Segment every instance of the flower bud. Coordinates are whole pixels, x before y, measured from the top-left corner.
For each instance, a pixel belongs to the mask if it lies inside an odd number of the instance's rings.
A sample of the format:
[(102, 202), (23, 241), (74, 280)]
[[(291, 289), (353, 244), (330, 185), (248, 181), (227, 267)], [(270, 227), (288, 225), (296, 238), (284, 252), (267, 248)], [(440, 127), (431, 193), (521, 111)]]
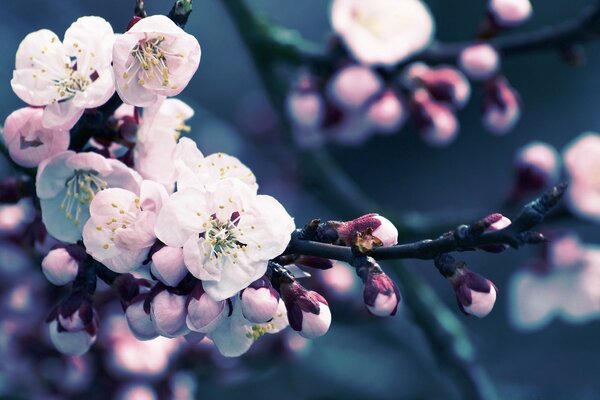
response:
[(381, 240), (384, 246), (391, 246), (397, 244), (398, 240), (398, 232), (395, 226), (386, 218), (375, 213), (370, 213), (350, 221), (340, 223), (335, 228), (337, 231), (339, 239), (344, 245), (349, 246), (353, 244), (353, 241), (357, 233), (364, 234), (368, 229), (372, 230), (371, 234)]
[(158, 333), (151, 318), (151, 315), (144, 310), (144, 302), (146, 299), (146, 295), (140, 295), (131, 302), (127, 307), (125, 311), (126, 320), (132, 333), (139, 340), (150, 340), (157, 337)]
[(514, 27), (528, 20), (532, 13), (532, 6), (529, 0), (490, 0), (488, 4), (488, 10), (494, 21), (497, 24), (502, 27)]
[(154, 296), (151, 302), (151, 318), (157, 332), (161, 335), (167, 337), (175, 337), (183, 335), (189, 332), (186, 323), (186, 297), (171, 293), (167, 290), (163, 290)]
[(51, 312), (48, 320), (49, 326), (50, 339), (57, 350), (65, 354), (76, 355), (81, 355), (87, 352), (96, 339), (96, 335), (98, 327), (98, 322), (96, 313), (92, 306), (90, 299), (81, 295), (81, 293), (74, 293)]
[(516, 91), (508, 82), (504, 77), (498, 77), (486, 83), (483, 105), (483, 113), (482, 122), (485, 128), (494, 135), (502, 135), (507, 133), (512, 130), (520, 118), (521, 112), (519, 96)]
[[(57, 247), (49, 252), (42, 261), (42, 270), (46, 278), (53, 284), (59, 286), (65, 285), (73, 281), (77, 275), (79, 267), (80, 257), (75, 258), (72, 254), (75, 250), (69, 251), (69, 249), (65, 247)], [(72, 249), (78, 246), (68, 246)], [(83, 255), (85, 255), (85, 251), (83, 251)]]
[(308, 76), (302, 76), (295, 88), (289, 93), (286, 102), (287, 110), (291, 120), (294, 124), (301, 128), (314, 129), (319, 127), (323, 122), (325, 115), (325, 107), (324, 100), (316, 86)]
[(402, 102), (393, 90), (386, 90), (370, 105), (367, 111), (367, 117), (370, 123), (381, 133), (393, 133), (399, 130), (405, 121), (407, 116), (407, 112)]
[(560, 175), (560, 157), (557, 151), (550, 145), (542, 142), (534, 141), (518, 150), (514, 160), (514, 165), (516, 177), (515, 191), (514, 195), (518, 197), (522, 192), (536, 191), (543, 190), (558, 182)]
[(275, 315), (278, 308), (280, 296), (273, 287), (270, 280), (265, 276), (251, 283), (246, 289), (240, 291), (240, 296), (243, 316), (249, 321), (253, 323), (264, 323), (270, 321)]
[(363, 299), (369, 312), (376, 316), (383, 317), (395, 315), (401, 300), (401, 296), (398, 288), (394, 282), (384, 273), (379, 268), (370, 270), (366, 279), (363, 294)]
[(339, 70), (332, 78), (328, 84), (327, 88), (329, 97), (335, 105), (345, 110), (356, 110), (362, 107), (369, 100), (383, 90), (383, 83), (380, 77), (369, 67), (357, 65), (350, 65)]
[[(495, 213), (486, 217), (483, 221), (487, 226), (484, 232), (492, 232), (497, 231), (503, 229), (507, 227), (511, 224), (511, 220), (499, 213)], [(505, 244), (488, 244), (480, 246), (482, 250), (493, 253), (499, 253), (509, 248), (509, 246)]]
[(496, 50), (490, 45), (486, 43), (480, 43), (465, 48), (460, 52), (458, 63), (462, 71), (471, 79), (479, 81), (485, 80), (491, 78), (499, 70), (500, 59)]
[(233, 309), (229, 299), (218, 301), (213, 300), (209, 295), (204, 292), (201, 283), (197, 283), (188, 299), (186, 323), (189, 329), (196, 332), (205, 333), (211, 332), (219, 326), (224, 319), (231, 315)]
[(177, 286), (186, 275), (188, 271), (184, 263), (183, 256), (183, 248), (166, 246), (152, 254), (151, 272), (157, 279), (166, 285), (172, 287)]
[(456, 269), (455, 273), (449, 279), (454, 289), (459, 307), (465, 314), (469, 314), (481, 318), (487, 316), (492, 310), (496, 300), (497, 293), (497, 289), (492, 282), (480, 275), (469, 270), (464, 266)]
[(425, 89), (417, 89), (413, 94), (413, 103), (412, 105), (414, 118), (421, 137), (428, 145), (435, 147), (443, 147), (448, 145), (456, 139), (459, 129), (459, 123), (453, 111), (445, 105), (434, 101)]
[(312, 291), (308, 291), (295, 281), (290, 282), (283, 282), (281, 285), (281, 294), (287, 310), (288, 319), (291, 327), (302, 336), (308, 339), (313, 339), (324, 335), (328, 330), (331, 323), (331, 313), (327, 302), (319, 293)]
[(433, 68), (427, 68), (420, 72), (417, 77), (415, 83), (423, 87), (428, 91), (432, 98), (453, 108), (459, 109), (464, 107), (467, 103), (470, 97), (471, 90), (469, 82), (462, 72), (450, 66), (441, 66)]

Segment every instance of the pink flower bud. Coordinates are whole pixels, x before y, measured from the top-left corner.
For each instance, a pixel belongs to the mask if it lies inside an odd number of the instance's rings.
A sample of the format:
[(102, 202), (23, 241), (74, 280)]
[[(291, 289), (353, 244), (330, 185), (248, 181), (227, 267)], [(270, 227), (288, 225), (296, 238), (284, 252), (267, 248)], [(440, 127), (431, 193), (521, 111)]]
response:
[[(497, 231), (503, 229), (507, 227), (511, 224), (511, 220), (499, 213), (494, 213), (483, 219), (489, 225), (484, 232), (492, 232)], [(479, 246), (482, 250), (493, 253), (498, 253), (503, 251), (509, 248), (509, 246), (505, 244), (491, 244)]]
[(381, 133), (393, 133), (398, 131), (406, 120), (407, 114), (405, 107), (399, 98), (393, 90), (387, 90), (369, 106), (367, 112), (367, 117), (370, 123)]
[(186, 275), (188, 271), (184, 263), (183, 256), (183, 249), (178, 247), (165, 246), (152, 255), (151, 272), (161, 282), (168, 286), (176, 287)]
[(504, 77), (499, 77), (489, 81), (486, 85), (483, 106), (483, 113), (482, 122), (485, 128), (490, 132), (496, 135), (502, 135), (507, 133), (512, 130), (520, 118), (521, 113), (520, 100), (516, 91), (512, 88)]
[(466, 48), (460, 53), (458, 63), (460, 67), (470, 79), (479, 81), (491, 78), (499, 70), (500, 59), (496, 50), (490, 45), (486, 43), (479, 43)]
[(368, 229), (372, 229), (372, 235), (380, 239), (384, 246), (391, 246), (397, 244), (398, 240), (398, 232), (395, 226), (386, 218), (375, 213), (371, 213), (360, 217), (350, 221), (340, 223), (336, 228), (340, 240), (347, 246), (351, 245), (354, 238), (357, 233), (364, 234)]
[(503, 27), (514, 27), (528, 20), (532, 14), (532, 7), (529, 0), (489, 0), (488, 9), (492, 17), (497, 24)]
[(363, 294), (363, 299), (368, 310), (374, 315), (381, 317), (392, 316), (396, 314), (398, 306), (401, 300), (401, 296), (398, 288), (394, 282), (383, 272), (374, 270), (368, 274), (365, 284)]
[(313, 339), (324, 335), (328, 330), (331, 323), (331, 313), (327, 302), (319, 293), (312, 291), (308, 291), (294, 280), (290, 283), (285, 282), (281, 284), (281, 294), (287, 310), (290, 326), (302, 336), (308, 339)]
[(144, 310), (144, 302), (146, 298), (146, 295), (142, 295), (132, 301), (130, 305), (126, 308), (125, 313), (126, 319), (130, 329), (134, 336), (139, 340), (150, 340), (157, 337), (158, 333), (151, 318), (151, 315)]
[(449, 278), (454, 288), (459, 307), (465, 314), (469, 314), (481, 318), (487, 316), (492, 310), (496, 300), (497, 289), (492, 282), (480, 275), (469, 270), (465, 267), (457, 269), (454, 275)]
[(77, 275), (79, 266), (79, 260), (75, 259), (65, 247), (59, 247), (50, 251), (44, 258), (41, 264), (44, 275), (52, 284), (60, 286), (65, 285), (73, 281)]
[(348, 110), (356, 110), (360, 108), (369, 100), (379, 93), (383, 88), (383, 83), (380, 77), (369, 67), (357, 65), (351, 65), (342, 69), (335, 74), (330, 81), (327, 88), (330, 98), (334, 104), (343, 109)]
[(175, 337), (183, 335), (189, 332), (186, 323), (186, 297), (171, 293), (167, 290), (163, 290), (154, 297), (151, 302), (151, 318), (157, 332), (161, 335), (167, 337)]
[(240, 296), (243, 316), (249, 321), (253, 323), (263, 323), (267, 322), (273, 318), (277, 311), (280, 297), (273, 287), (270, 281), (266, 276), (253, 282), (245, 289), (241, 291)]
[(216, 329), (224, 319), (228, 317), (233, 311), (230, 299), (218, 301), (214, 300), (204, 292), (201, 284), (197, 283), (194, 289), (188, 299), (186, 324), (190, 330), (202, 333), (209, 333)]
[(293, 123), (302, 128), (313, 129), (318, 128), (323, 122), (325, 115), (325, 107), (324, 100), (321, 95), (308, 77), (303, 77), (295, 89), (289, 93), (286, 102), (287, 111)]
[(469, 100), (471, 91), (469, 81), (460, 71), (455, 68), (447, 66), (439, 66), (441, 67), (428, 68), (421, 72), (416, 80), (417, 84), (423, 87), (430, 93), (431, 97), (437, 101), (447, 104), (451, 107), (459, 109), (464, 107)]
[(431, 146), (436, 147), (443, 147), (448, 145), (456, 139), (459, 129), (459, 123), (453, 111), (447, 106), (433, 100), (425, 89), (417, 89), (413, 95), (413, 114), (422, 139)]
[(537, 191), (545, 189), (558, 182), (560, 175), (560, 157), (557, 151), (550, 145), (542, 142), (534, 141), (518, 150), (514, 160), (516, 175), (517, 180), (515, 190), (519, 192), (536, 190)]
[(44, 108), (36, 108), (26, 107), (13, 112), (7, 117), (4, 127), (4, 138), (10, 154), (11, 158), (18, 164), (25, 167), (37, 167), (41, 161), (67, 149), (69, 145), (69, 134), (68, 130), (44, 128), (42, 124)]

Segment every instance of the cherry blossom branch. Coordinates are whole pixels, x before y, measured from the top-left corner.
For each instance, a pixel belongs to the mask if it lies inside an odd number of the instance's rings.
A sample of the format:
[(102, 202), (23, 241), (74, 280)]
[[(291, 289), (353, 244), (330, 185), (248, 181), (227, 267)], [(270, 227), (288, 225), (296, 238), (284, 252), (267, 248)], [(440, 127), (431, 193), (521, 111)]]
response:
[[(433, 240), (428, 239), (416, 242), (384, 247), (376, 247), (367, 254), (378, 260), (403, 259), (434, 259), (438, 254), (453, 252), (471, 251), (486, 245), (507, 245), (514, 248), (527, 244), (536, 244), (545, 241), (544, 235), (530, 230), (543, 221), (545, 217), (558, 203), (566, 191), (567, 184), (561, 184), (551, 189), (535, 200), (526, 205), (513, 223), (506, 228), (500, 230), (484, 233), (485, 227), (484, 220), (468, 225), (460, 225), (452, 231), (446, 233)], [(285, 254), (293, 254), (313, 256), (343, 261), (352, 263), (357, 253), (350, 247), (318, 242), (318, 234), (307, 233), (307, 228), (295, 230)]]
[[(273, 69), (277, 48), (265, 44), (265, 31), (269, 25), (257, 18), (251, 10), (240, 0), (224, 0), (222, 3), (232, 19), (247, 49), (261, 81), (287, 133), (288, 140), (307, 169), (303, 172), (323, 190), (331, 192), (332, 196), (325, 196), (324, 199), (335, 203), (334, 207), (349, 218), (379, 209), (375, 203), (369, 200), (346, 174), (337, 166), (325, 150), (313, 152), (302, 152), (294, 148), (284, 106), (285, 102), (285, 88), (281, 86)], [(458, 320), (439, 299), (432, 289), (406, 269), (401, 268), (396, 271), (391, 271), (391, 275), (396, 275), (404, 285), (404, 294), (405, 300), (412, 312), (414, 320), (421, 328), (435, 355), (457, 378), (455, 382), (465, 396), (481, 399), (492, 399), (496, 397), (493, 385), (485, 371), (477, 362), (473, 348), (466, 333)], [(293, 43), (293, 34), (287, 38)], [(282, 31), (283, 36), (290, 31)], [(337, 200), (344, 199), (343, 203)]]
[[(535, 30), (491, 39), (489, 41), (499, 52), (505, 55), (519, 54), (529, 52), (559, 49), (563, 46), (582, 43), (597, 39), (600, 35), (600, 2), (585, 8), (578, 16), (569, 20)], [(338, 51), (330, 52), (324, 47), (306, 40), (296, 31), (259, 20), (263, 42), (261, 45), (270, 48), (273, 55), (280, 60), (292, 65), (309, 65), (316, 69), (329, 69), (343, 53)], [(475, 40), (447, 43), (443, 42), (436, 42), (425, 51), (396, 65), (400, 67), (414, 61), (422, 61), (435, 64), (455, 61), (462, 50), (474, 44)]]

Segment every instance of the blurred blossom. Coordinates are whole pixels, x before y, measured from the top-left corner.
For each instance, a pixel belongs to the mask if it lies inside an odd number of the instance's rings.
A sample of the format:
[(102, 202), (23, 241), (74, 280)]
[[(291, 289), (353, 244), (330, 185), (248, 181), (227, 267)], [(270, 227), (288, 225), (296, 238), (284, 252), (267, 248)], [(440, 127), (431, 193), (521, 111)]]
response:
[(483, 113), (482, 122), (485, 128), (491, 133), (497, 135), (502, 135), (511, 131), (519, 120), (521, 115), (520, 99), (517, 92), (508, 82), (504, 77), (501, 76), (486, 82), (483, 104)]
[(513, 274), (509, 287), (510, 297), (509, 314), (510, 320), (515, 328), (527, 331), (541, 329), (557, 317), (567, 322), (576, 323), (582, 323), (600, 317), (600, 251), (600, 247), (582, 244), (576, 235), (567, 233), (556, 237), (548, 245), (545, 259), (540, 261), (544, 264), (543, 269), (534, 270), (530, 269), (521, 270)]
[(446, 105), (454, 109), (461, 109), (467, 104), (470, 98), (471, 91), (470, 84), (466, 77), (456, 68), (449, 66), (428, 67), (425, 63), (418, 62), (412, 64), (407, 67), (403, 74), (403, 80), (405, 85), (414, 91), (420, 88), (426, 89), (433, 99)]
[(358, 65), (350, 65), (339, 70), (331, 79), (328, 83), (327, 90), (329, 97), (334, 104), (342, 109), (349, 110), (356, 110), (362, 108), (366, 103), (383, 89), (383, 81), (371, 68)]
[(113, 315), (109, 318), (105, 319), (106, 329), (103, 329), (103, 335), (102, 339), (107, 349), (106, 362), (111, 371), (115, 373), (117, 377), (126, 377), (137, 376), (149, 378), (162, 376), (169, 368), (171, 360), (178, 354), (178, 350), (183, 344), (180, 339), (172, 339), (161, 337), (145, 341), (138, 340), (131, 332), (123, 316), (119, 315)]
[(406, 120), (408, 115), (407, 110), (401, 99), (398, 96), (393, 90), (389, 89), (382, 93), (369, 107), (367, 111), (367, 117), (369, 121), (378, 132), (383, 133), (395, 133), (400, 129)]
[(590, 220), (596, 222), (600, 222), (600, 134), (589, 132), (581, 135), (569, 143), (563, 151), (564, 165), (570, 180), (567, 196), (567, 205), (571, 211), (581, 218)]
[(112, 53), (117, 92), (125, 103), (137, 106), (150, 106), (163, 96), (176, 96), (186, 87), (199, 66), (201, 53), (200, 46), (196, 38), (179, 27), (169, 18), (163, 15), (153, 15), (142, 19), (127, 31), (116, 39)]
[(42, 160), (68, 149), (70, 139), (68, 130), (64, 129), (48, 129), (43, 126), (42, 121), (44, 112), (42, 108), (36, 108), (26, 107), (13, 112), (7, 118), (4, 124), (4, 140), (8, 148), (11, 158), (18, 164), (25, 167), (37, 167)]
[(57, 35), (45, 28), (31, 33), (20, 43), (16, 56), (15, 69), (11, 83), (14, 92), (25, 102), (32, 106), (45, 106), (43, 113), (43, 126), (52, 129), (68, 130), (73, 127), (86, 108), (95, 108), (105, 103), (115, 91), (113, 73), (111, 65), (113, 44), (115, 36), (109, 23), (100, 17), (89, 16), (79, 18), (65, 32), (63, 43), (58, 39)]
[(522, 192), (535, 191), (543, 190), (557, 183), (560, 177), (561, 159), (559, 154), (554, 147), (546, 143), (538, 141), (534, 141), (520, 148), (516, 153), (514, 160), (514, 166), (516, 174), (516, 181), (512, 196), (519, 197)]
[(448, 107), (433, 100), (428, 92), (424, 89), (417, 89), (412, 96), (412, 102), (413, 116), (421, 137), (426, 143), (434, 147), (443, 147), (449, 145), (456, 139), (459, 129), (459, 123), (453, 111)]
[(314, 83), (309, 75), (301, 75), (291, 92), (287, 95), (286, 105), (288, 114), (294, 125), (301, 129), (316, 129), (322, 124), (325, 112), (325, 106), (323, 97), (319, 92), (315, 82)]
[(40, 199), (43, 222), (48, 232), (57, 239), (70, 243), (74, 243), (81, 239), (82, 230), (90, 215), (89, 210), (89, 204), (98, 192), (108, 187), (120, 187), (138, 194), (141, 181), (139, 174), (119, 161), (105, 158), (98, 154), (89, 152), (83, 153), (76, 153), (72, 151), (65, 151), (43, 161), (39, 166), (36, 179), (36, 185), (37, 195)]
[(349, 300), (355, 298), (358, 293), (360, 288), (359, 281), (356, 276), (354, 268), (344, 262), (334, 260), (332, 268), (316, 271), (314, 271), (314, 276), (318, 279), (323, 292), (329, 298), (340, 300)]
[(157, 400), (159, 399), (158, 395), (154, 389), (149, 385), (145, 383), (130, 383), (118, 389), (115, 396), (115, 400)]
[(372, 0), (368, 1), (358, 0), (333, 0), (331, 8), (331, 23), (334, 30), (342, 39), (356, 59), (362, 63), (372, 65), (393, 65), (402, 61), (427, 47), (433, 39), (435, 26), (431, 13), (425, 4), (417, 0)]
[(531, 16), (533, 11), (532, 6), (529, 0), (489, 0), (488, 9), (495, 22), (502, 27), (513, 27), (527, 21)]
[(33, 203), (33, 199), (29, 197), (25, 197), (14, 204), (0, 204), (0, 236), (20, 235), (24, 231), (28, 224), (34, 220), (36, 212)]
[(465, 48), (461, 52), (459, 56), (458, 64), (464, 73), (471, 79), (478, 81), (489, 79), (498, 71), (500, 63), (500, 57), (496, 50), (488, 43), (478, 43)]

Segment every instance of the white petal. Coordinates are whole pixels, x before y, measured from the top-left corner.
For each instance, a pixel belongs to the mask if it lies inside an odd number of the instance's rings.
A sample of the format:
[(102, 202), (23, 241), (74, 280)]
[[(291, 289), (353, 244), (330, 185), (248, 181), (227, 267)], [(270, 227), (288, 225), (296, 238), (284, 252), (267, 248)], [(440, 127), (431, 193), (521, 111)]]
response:
[(64, 43), (65, 49), (70, 56), (76, 57), (78, 71), (85, 75), (90, 74), (95, 70), (103, 70), (111, 65), (112, 57), (112, 49), (115, 37), (112, 27), (107, 21), (100, 17), (94, 16), (85, 16), (77, 19), (66, 31), (64, 37)]
[(41, 162), (38, 168), (36, 179), (36, 194), (41, 199), (47, 199), (58, 195), (59, 193), (64, 192), (66, 180), (72, 176), (75, 170), (65, 162), (76, 153), (70, 151), (66, 151), (57, 154), (52, 157)]
[(193, 235), (203, 231), (202, 224), (208, 219), (206, 203), (206, 193), (196, 189), (189, 188), (174, 193), (163, 206), (159, 214), (156, 222), (155, 233), (160, 240), (169, 246), (182, 247), (188, 239)]

